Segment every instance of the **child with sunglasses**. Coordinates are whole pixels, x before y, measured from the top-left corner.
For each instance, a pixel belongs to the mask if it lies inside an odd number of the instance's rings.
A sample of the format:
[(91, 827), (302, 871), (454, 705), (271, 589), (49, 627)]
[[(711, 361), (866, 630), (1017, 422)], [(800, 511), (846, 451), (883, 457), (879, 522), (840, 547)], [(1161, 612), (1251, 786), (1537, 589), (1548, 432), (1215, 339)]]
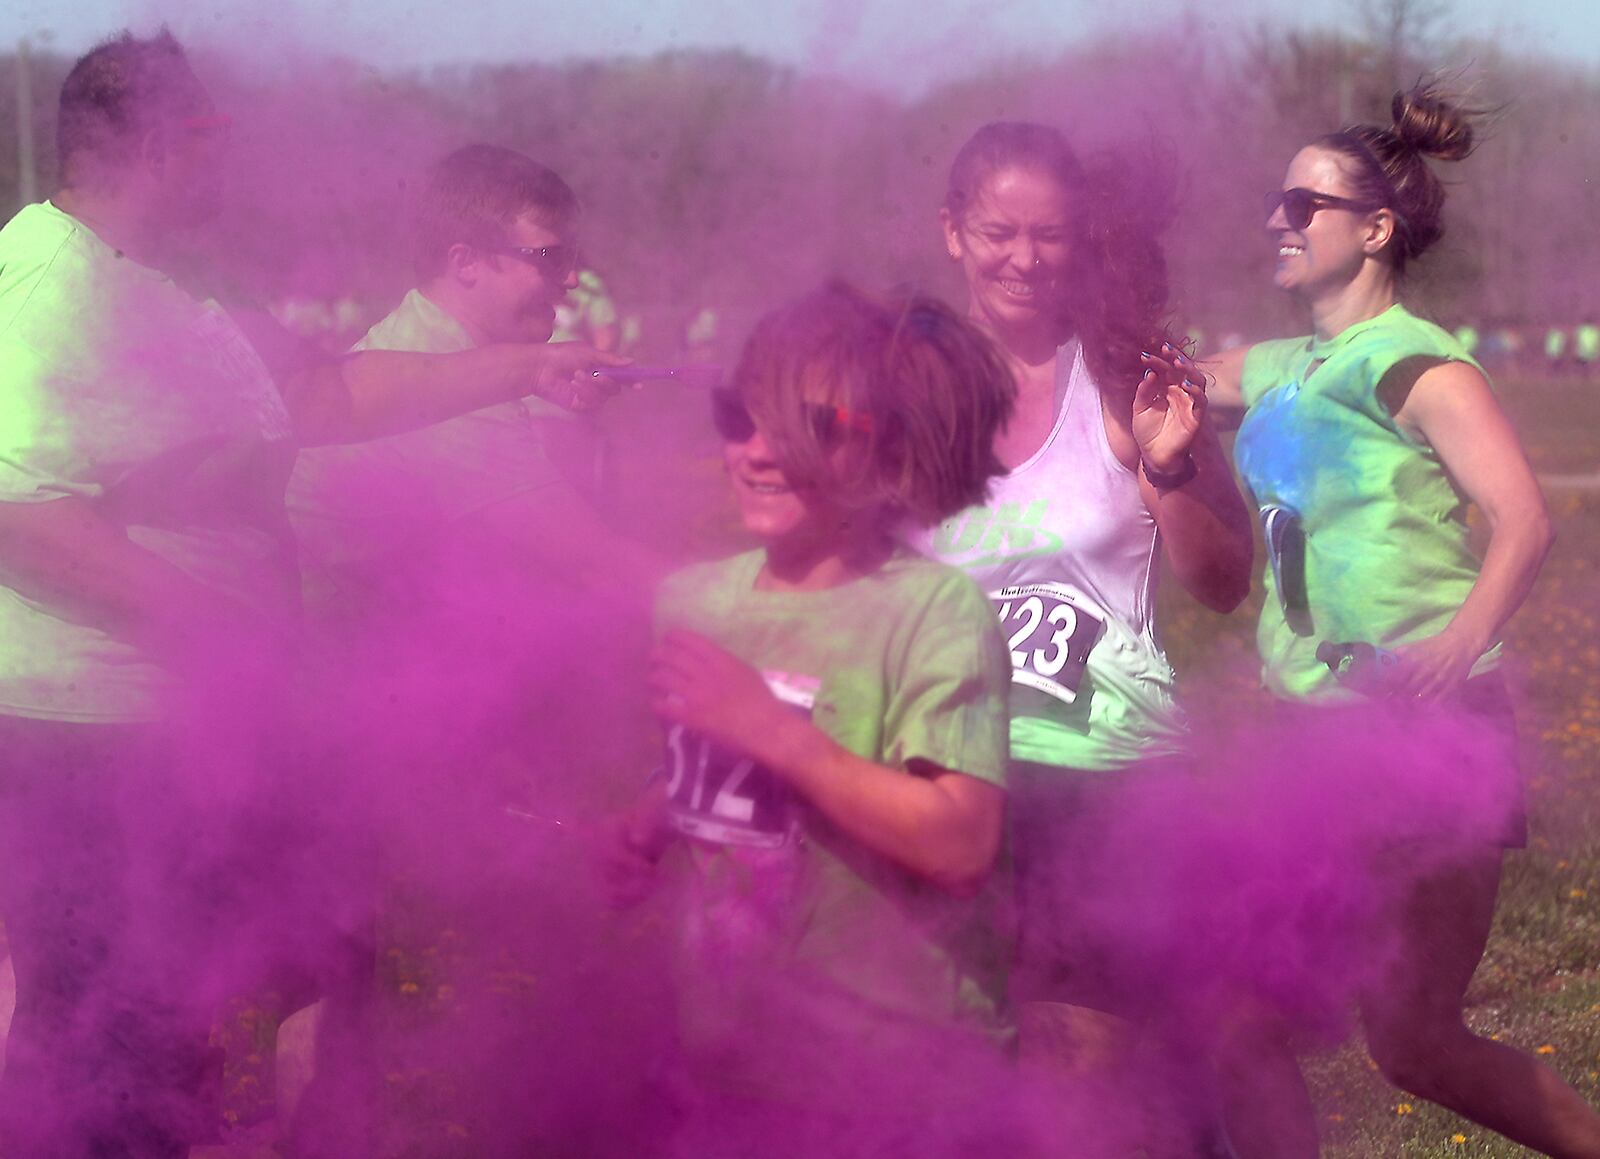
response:
[[(1464, 994), (1488, 937), (1504, 849), (1525, 841), (1513, 725), (1499, 668), (1503, 627), (1527, 596), (1552, 540), (1549, 517), (1527, 460), (1480, 367), (1450, 334), (1408, 312), (1398, 299), (1405, 268), (1441, 237), (1444, 188), (1424, 159), (1460, 160), (1472, 150), (1472, 117), (1426, 84), (1394, 97), (1392, 126), (1359, 125), (1319, 138), (1293, 156), (1281, 189), (1268, 196), (1266, 229), (1277, 249), (1276, 284), (1310, 309), (1313, 334), (1228, 352), (1221, 357), (1212, 401), (1246, 407), (1235, 448), (1237, 466), (1261, 510), (1271, 562), (1258, 636), (1264, 671), (1303, 778), (1309, 753), (1325, 765), (1337, 756), (1364, 892), (1380, 905), (1353, 940), (1370, 951), (1368, 970), (1354, 981), (1372, 1056), (1392, 1082), (1550, 1155), (1600, 1155), (1600, 1117), (1550, 1069), (1505, 1046), (1471, 1034), (1461, 1019)], [(1311, 1109), (1293, 1063), (1271, 1067), (1259, 1055), (1238, 1071), (1284, 1076), (1279, 1089), (1238, 1097), (1234, 1141), (1242, 1157), (1317, 1154)], [(1468, 501), (1481, 509), (1490, 534), (1482, 560), (1471, 550), (1464, 514)], [(1340, 670), (1352, 644), (1377, 645), (1373, 674)], [(1444, 769), (1449, 783), (1418, 786), (1419, 770)]]
[(654, 709), (667, 728), (667, 757), (611, 866), (620, 888), (670, 874), (676, 885), (681, 1043), (697, 1107), (687, 1118), (685, 1148), (699, 1154), (747, 1154), (755, 1139), (779, 1137), (796, 1153), (813, 1144), (845, 1155), (903, 1134), (911, 1153), (934, 1154), (966, 1137), (961, 1107), (993, 1109), (977, 1089), (997, 1074), (999, 960), (984, 899), (1002, 839), (1009, 660), (985, 598), (964, 575), (901, 547), (897, 532), (908, 521), (926, 525), (981, 499), (999, 467), (990, 446), (1012, 408), (1013, 380), (984, 337), (940, 304), (922, 297), (888, 306), (837, 283), (764, 317), (748, 340), (730, 390), (715, 394), (713, 412), (738, 513), (758, 549), (669, 577), (657, 599), (658, 640), (649, 671)]

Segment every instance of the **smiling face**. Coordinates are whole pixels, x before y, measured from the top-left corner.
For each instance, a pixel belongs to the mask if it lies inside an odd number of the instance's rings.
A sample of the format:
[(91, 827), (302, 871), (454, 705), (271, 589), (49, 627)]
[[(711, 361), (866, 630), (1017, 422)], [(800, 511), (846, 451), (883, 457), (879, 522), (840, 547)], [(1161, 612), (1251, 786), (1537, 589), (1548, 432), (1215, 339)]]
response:
[[(1313, 300), (1336, 292), (1353, 282), (1369, 258), (1378, 255), (1388, 238), (1387, 212), (1319, 205), (1304, 228), (1294, 229), (1281, 206), (1274, 210), (1264, 225), (1276, 248), (1275, 285), (1305, 300)], [(1285, 173), (1282, 189), (1296, 188), (1356, 201), (1359, 197), (1345, 173), (1346, 160), (1333, 150), (1311, 145), (1296, 154)]]
[(958, 220), (947, 209), (942, 216), (948, 253), (960, 263), (969, 290), (971, 316), (1000, 331), (1016, 331), (1039, 327), (1055, 327), (1060, 305), (1060, 287), (1067, 276), (1072, 255), (1070, 194), (1057, 179), (1034, 167), (1012, 166), (991, 172)]
[[(559, 268), (540, 263), (534, 258), (501, 251), (486, 251), (467, 248), (452, 269), (463, 291), (459, 300), (468, 326), (480, 342), (546, 342), (552, 334), (556, 307), (577, 284), (576, 267)], [(567, 246), (574, 244), (570, 229), (547, 224), (530, 212), (517, 217), (505, 231), (504, 250)]]
[[(724, 423), (724, 463), (744, 527), (772, 552), (811, 558), (842, 554), (849, 545), (851, 511), (831, 496), (826, 485), (796, 483), (785, 472), (758, 419), (751, 417), (742, 423)], [(845, 423), (833, 423), (838, 433), (828, 454), (828, 466), (837, 470), (844, 466), (852, 433)], [(808, 402), (805, 422), (812, 423), (811, 413), (833, 412), (833, 408), (819, 402)], [(731, 406), (743, 409), (735, 395)]]

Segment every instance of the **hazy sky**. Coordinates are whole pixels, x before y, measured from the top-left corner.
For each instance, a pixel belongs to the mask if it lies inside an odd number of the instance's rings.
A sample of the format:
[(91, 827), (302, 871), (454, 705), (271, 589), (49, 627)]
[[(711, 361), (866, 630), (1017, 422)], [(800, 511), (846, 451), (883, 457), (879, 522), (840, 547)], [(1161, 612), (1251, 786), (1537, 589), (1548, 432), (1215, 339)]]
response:
[[(197, 40), (227, 37), (255, 47), (305, 44), (384, 65), (489, 59), (556, 58), (653, 52), (668, 47), (736, 46), (788, 62), (848, 73), (896, 91), (915, 91), (934, 79), (969, 73), (998, 56), (1053, 52), (1077, 38), (1116, 26), (1133, 29), (1155, 49), (1186, 8), (1215, 13), (1216, 6), (1178, 0), (1137, 0), (1116, 6), (1084, 0), (749, 0), (567, 0), (565, 17), (545, 18), (553, 5), (530, 5), (509, 0), (343, 0), (260, 2), (237, 0), (8, 0), (0, 12), (0, 44), (48, 29), (57, 48), (75, 53), (118, 26), (150, 29), (165, 19), (182, 36)], [(1514, 13), (1508, 0), (1418, 0), (1451, 13), (1435, 27), (1495, 39), (1507, 47), (1552, 54), (1600, 69), (1600, 4), (1592, 0), (1520, 0)], [(1360, 0), (1335, 0), (1321, 7), (1290, 0), (1232, 0), (1229, 18), (1246, 23), (1356, 25)]]

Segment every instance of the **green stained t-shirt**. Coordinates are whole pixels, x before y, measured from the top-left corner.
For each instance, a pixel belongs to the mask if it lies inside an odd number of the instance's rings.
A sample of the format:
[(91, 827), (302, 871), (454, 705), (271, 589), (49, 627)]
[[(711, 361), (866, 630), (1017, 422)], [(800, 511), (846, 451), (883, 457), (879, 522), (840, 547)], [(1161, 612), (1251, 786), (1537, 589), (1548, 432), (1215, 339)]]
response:
[[(1440, 632), (1464, 602), (1478, 575), (1479, 562), (1469, 548), (1464, 501), (1434, 450), (1402, 429), (1379, 397), (1379, 384), (1402, 363), (1396, 379), (1449, 360), (1475, 364), (1452, 336), (1397, 305), (1325, 342), (1303, 337), (1253, 345), (1245, 362), (1241, 386), (1248, 409), (1235, 444), (1235, 462), (1269, 526), (1267, 596), (1257, 634), (1266, 683), (1279, 696), (1312, 700), (1355, 700), (1359, 695), (1339, 685), (1315, 653), (1318, 642), (1366, 642), (1390, 648)], [(1303, 529), (1303, 552), (1277, 534), (1293, 516)], [(1492, 667), (1499, 657), (1498, 643), (1478, 662), (1478, 672)]]
[[(213, 591), (270, 616), (291, 616), (295, 601), (294, 546), (283, 511), (283, 488), (294, 453), (288, 413), (265, 366), (238, 327), (216, 302), (197, 300), (158, 270), (141, 265), (108, 245), (85, 225), (48, 202), (26, 206), (0, 231), (0, 503), (45, 504), (73, 496), (144, 549)], [(139, 722), (163, 719), (178, 684), (163, 659), (128, 636), (108, 632), (72, 601), (0, 574), (0, 714), (83, 723)]]
[[(844, 836), (804, 802), (785, 796), (766, 770), (754, 767), (716, 784), (707, 784), (700, 822), (751, 821), (767, 828), (754, 845), (687, 839), (682, 985), (685, 1041), (695, 1057), (718, 1059), (717, 1073), (750, 1090), (792, 1090), (785, 1068), (802, 1066), (791, 1054), (774, 1058), (768, 1031), (799, 1022), (811, 1049), (901, 1028), (996, 1032), (1001, 966), (988, 899), (958, 899)], [(879, 571), (836, 588), (808, 593), (755, 589), (764, 554), (758, 551), (679, 572), (664, 583), (657, 604), (657, 629), (687, 629), (706, 636), (762, 671), (776, 691), (843, 747), (864, 758), (901, 769), (920, 760), (1001, 786), (1005, 779), (1009, 659), (989, 604), (970, 580), (954, 569), (903, 553)], [(691, 779), (697, 767), (698, 748), (675, 730), (669, 745), (668, 774), (674, 776), (674, 754), (687, 754)], [(693, 788), (683, 784), (673, 798), (687, 801)]]

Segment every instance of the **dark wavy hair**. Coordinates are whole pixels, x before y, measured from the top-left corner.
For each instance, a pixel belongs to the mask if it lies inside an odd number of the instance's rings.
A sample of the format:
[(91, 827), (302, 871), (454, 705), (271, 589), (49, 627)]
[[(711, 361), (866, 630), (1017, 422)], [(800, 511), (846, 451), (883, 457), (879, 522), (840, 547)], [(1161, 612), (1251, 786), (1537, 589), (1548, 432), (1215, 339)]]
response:
[(1429, 157), (1452, 161), (1465, 159), (1474, 149), (1474, 125), (1486, 111), (1466, 108), (1446, 97), (1434, 83), (1425, 81), (1410, 90), (1396, 93), (1391, 101), (1391, 126), (1355, 125), (1317, 139), (1312, 145), (1340, 154), (1355, 199), (1391, 209), (1398, 221), (1394, 237), (1385, 250), (1397, 275), (1443, 236), (1444, 185), (1426, 162)]
[[(1005, 472), (992, 447), (1011, 414), (1016, 388), (1009, 368), (988, 336), (936, 298), (914, 294), (880, 300), (838, 280), (762, 317), (747, 339), (733, 377), (734, 387), (758, 422), (768, 446), (791, 484), (825, 491), (834, 500), (893, 522), (908, 519), (927, 527), (986, 499), (989, 479)], [(844, 457), (822, 439), (807, 414), (818, 403), (846, 408), (856, 422)]]
[(1175, 214), (1175, 190), (1164, 165), (1136, 162), (1109, 151), (1082, 162), (1057, 129), (1033, 122), (992, 122), (981, 127), (959, 150), (950, 168), (945, 207), (958, 222), (979, 197), (987, 179), (1004, 169), (1023, 168), (1045, 173), (1060, 184), (1073, 205), (1072, 267), (1063, 283), (1063, 326), (1080, 337), (1087, 365), (1099, 383), (1131, 390), (1144, 372), (1140, 352), (1156, 349), (1164, 340), (1179, 345), (1168, 326), (1168, 270), (1160, 238)]

